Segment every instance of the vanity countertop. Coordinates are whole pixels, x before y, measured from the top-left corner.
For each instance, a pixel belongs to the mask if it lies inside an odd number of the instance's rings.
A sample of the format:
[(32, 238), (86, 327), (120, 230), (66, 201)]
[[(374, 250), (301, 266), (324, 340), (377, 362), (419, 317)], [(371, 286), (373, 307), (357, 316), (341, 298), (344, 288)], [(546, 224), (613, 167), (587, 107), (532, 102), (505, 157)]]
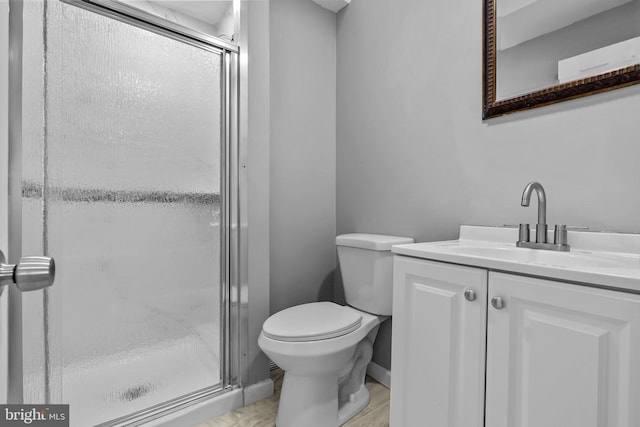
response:
[[(494, 270), (588, 284), (640, 293), (640, 234), (574, 231), (568, 231), (568, 242), (571, 246), (570, 252), (560, 252), (516, 247), (515, 243), (518, 238), (518, 229), (501, 227), (469, 226), (464, 224), (460, 229), (460, 238), (455, 240), (396, 245), (392, 247), (392, 252), (401, 255), (484, 268)], [(547, 238), (553, 241), (551, 233)]]

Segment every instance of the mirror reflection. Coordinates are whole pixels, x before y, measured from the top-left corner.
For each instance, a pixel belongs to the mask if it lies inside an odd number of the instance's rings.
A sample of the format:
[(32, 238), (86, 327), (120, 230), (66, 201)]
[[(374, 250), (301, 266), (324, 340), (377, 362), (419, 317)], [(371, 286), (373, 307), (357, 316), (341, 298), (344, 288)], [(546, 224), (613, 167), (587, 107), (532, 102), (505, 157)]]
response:
[(640, 63), (640, 0), (496, 0), (495, 13), (496, 72), (495, 91), (495, 101), (504, 100), (561, 84), (620, 69)]

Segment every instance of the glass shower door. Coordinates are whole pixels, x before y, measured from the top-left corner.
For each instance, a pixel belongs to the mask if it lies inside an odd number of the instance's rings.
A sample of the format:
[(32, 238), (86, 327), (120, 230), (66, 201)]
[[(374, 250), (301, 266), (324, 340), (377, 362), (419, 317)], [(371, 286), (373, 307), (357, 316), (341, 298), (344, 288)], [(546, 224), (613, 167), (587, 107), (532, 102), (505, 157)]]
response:
[(24, 2), (22, 192), (23, 253), (42, 253), (54, 257), (58, 268), (55, 287), (23, 296), (24, 395), (26, 403), (70, 403), (71, 426), (88, 426), (109, 422), (194, 393), (222, 388), (225, 264), (226, 257), (225, 216), (223, 205), (225, 178), (225, 96), (224, 51), (166, 36), (56, 0)]

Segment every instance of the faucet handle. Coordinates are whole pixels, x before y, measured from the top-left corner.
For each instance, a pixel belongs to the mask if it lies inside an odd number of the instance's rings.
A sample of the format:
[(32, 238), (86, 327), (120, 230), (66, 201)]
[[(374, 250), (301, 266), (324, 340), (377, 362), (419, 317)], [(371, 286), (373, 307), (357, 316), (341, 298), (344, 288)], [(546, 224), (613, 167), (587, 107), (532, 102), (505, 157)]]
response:
[(567, 245), (567, 226), (565, 225), (555, 225), (554, 228), (554, 244), (559, 245)]
[(530, 240), (530, 228), (529, 224), (519, 224), (519, 241), (522, 242), (529, 242)]

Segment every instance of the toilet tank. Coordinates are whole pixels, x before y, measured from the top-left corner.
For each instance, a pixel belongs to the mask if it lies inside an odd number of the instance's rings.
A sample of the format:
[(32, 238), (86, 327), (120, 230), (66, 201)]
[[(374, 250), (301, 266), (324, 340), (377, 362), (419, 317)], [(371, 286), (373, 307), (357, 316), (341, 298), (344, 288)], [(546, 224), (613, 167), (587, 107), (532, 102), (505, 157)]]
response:
[(379, 315), (392, 315), (392, 277), (393, 255), (390, 250), (392, 245), (400, 244), (413, 243), (413, 238), (395, 236), (357, 233), (340, 235), (336, 237), (336, 243), (346, 302), (351, 306), (369, 313)]

